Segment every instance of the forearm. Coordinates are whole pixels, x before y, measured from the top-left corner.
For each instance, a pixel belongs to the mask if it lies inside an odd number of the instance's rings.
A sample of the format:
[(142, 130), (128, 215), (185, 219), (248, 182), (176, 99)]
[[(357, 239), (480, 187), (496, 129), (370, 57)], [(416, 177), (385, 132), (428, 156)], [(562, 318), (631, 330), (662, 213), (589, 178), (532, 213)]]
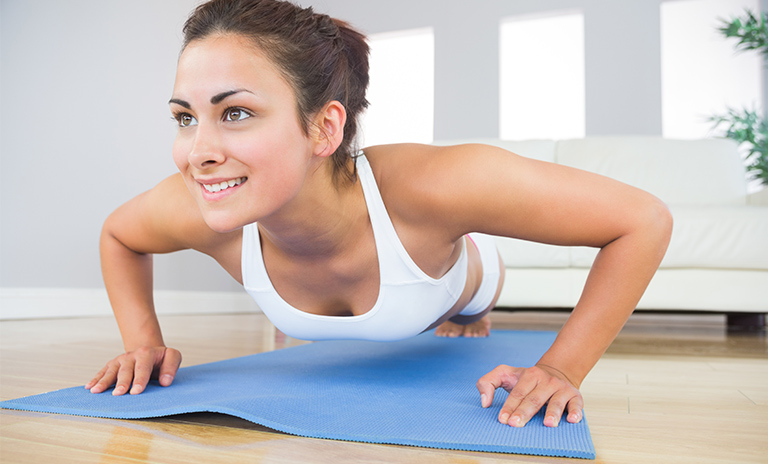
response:
[(572, 314), (562, 329), (553, 345), (538, 363), (557, 369), (578, 387), (586, 376), (618, 334), (633, 311), (657, 269), (665, 253), (671, 230), (671, 218), (667, 214), (629, 234), (620, 237), (602, 248), (592, 267), (581, 297)]
[(155, 313), (152, 293), (153, 289), (152, 278), (152, 255), (137, 253), (131, 250), (114, 237), (106, 225), (100, 239), (100, 247), (102, 274), (112, 308), (120, 330), (126, 352), (131, 351), (143, 346), (160, 346), (164, 344), (159, 324)]

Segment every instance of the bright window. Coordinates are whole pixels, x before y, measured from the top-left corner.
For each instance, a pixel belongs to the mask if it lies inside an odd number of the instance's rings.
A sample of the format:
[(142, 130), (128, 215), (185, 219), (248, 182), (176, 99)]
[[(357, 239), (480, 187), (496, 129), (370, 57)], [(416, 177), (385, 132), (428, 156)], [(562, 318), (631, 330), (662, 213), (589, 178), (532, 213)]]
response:
[(433, 141), (434, 110), (434, 31), (430, 28), (370, 35), (370, 82), (367, 96), (371, 105), (361, 119), (363, 136), (361, 141), (363, 146), (402, 142), (429, 143)]
[(663, 136), (670, 138), (701, 138), (713, 135), (711, 123), (706, 120), (714, 114), (723, 114), (728, 107), (760, 110), (762, 99), (762, 58), (756, 51), (735, 53), (736, 39), (727, 39), (717, 30), (721, 23), (720, 19), (729, 19), (733, 16), (742, 16), (746, 7), (753, 12), (760, 12), (759, 0), (678, 0), (662, 2), (661, 7), (662, 100)]
[(582, 138), (585, 134), (585, 107), (584, 20), (583, 14), (570, 12), (555, 15), (514, 17), (505, 19), (501, 24), (500, 37), (500, 138), (510, 140)]

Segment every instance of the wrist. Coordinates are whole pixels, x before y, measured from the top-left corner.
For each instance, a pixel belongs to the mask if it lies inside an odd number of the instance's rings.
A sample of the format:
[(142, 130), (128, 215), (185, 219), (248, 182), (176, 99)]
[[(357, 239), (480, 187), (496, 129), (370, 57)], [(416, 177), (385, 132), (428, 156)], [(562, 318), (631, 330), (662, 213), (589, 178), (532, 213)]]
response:
[(552, 375), (566, 381), (574, 387), (579, 389), (581, 382), (577, 380), (573, 374), (567, 372), (562, 369), (547, 363), (540, 360), (535, 366), (546, 371)]
[(158, 332), (159, 333), (147, 333), (137, 334), (134, 336), (124, 338), (124, 347), (126, 352), (130, 352), (142, 348), (164, 347), (165, 345), (162, 334)]

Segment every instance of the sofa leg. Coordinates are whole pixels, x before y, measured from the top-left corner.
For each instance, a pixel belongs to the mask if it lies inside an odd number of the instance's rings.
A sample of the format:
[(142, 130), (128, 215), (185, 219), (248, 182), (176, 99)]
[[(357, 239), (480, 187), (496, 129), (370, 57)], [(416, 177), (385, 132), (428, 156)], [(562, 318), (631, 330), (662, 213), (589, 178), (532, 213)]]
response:
[(765, 331), (766, 327), (766, 314), (762, 313), (727, 313), (727, 327), (729, 332), (752, 332)]

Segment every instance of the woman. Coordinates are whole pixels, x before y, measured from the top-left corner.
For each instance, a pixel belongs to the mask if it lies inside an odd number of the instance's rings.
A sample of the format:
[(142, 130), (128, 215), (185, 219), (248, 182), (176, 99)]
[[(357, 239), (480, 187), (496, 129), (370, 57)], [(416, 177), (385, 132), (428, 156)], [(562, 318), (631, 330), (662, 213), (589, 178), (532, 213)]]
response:
[(104, 279), (127, 351), (108, 363), (85, 387), (98, 394), (115, 383), (114, 395), (142, 393), (150, 378), (170, 386), (182, 358), (178, 351), (165, 346), (152, 303), (151, 254), (194, 248), (215, 258), (252, 295), (276, 326), (290, 335), (308, 339), (353, 338), (392, 340), (411, 336), (437, 326), (437, 335), (486, 336), (490, 327), (487, 314), (497, 301), (504, 269), (489, 238), (477, 232), (561, 245), (601, 247), (578, 305), (550, 348), (533, 368), (499, 366), (477, 382), (482, 407), (489, 407), (499, 386), (511, 392), (498, 417), (502, 423), (522, 427), (546, 403), (545, 426), (557, 426), (564, 411), (569, 422), (581, 421), (583, 402), (578, 387), (629, 317), (664, 255), (671, 231), (671, 216), (663, 204), (645, 192), (596, 175), (521, 157), (494, 147), (471, 145), (441, 148), (418, 145), (392, 145), (353, 150), (359, 113), (367, 106), (368, 50), (364, 37), (344, 23), (285, 2), (270, 0), (215, 0), (198, 7), (184, 26), (185, 39), (170, 105), (179, 127), (172, 154), (180, 172), (120, 207), (105, 222), (100, 243)]

